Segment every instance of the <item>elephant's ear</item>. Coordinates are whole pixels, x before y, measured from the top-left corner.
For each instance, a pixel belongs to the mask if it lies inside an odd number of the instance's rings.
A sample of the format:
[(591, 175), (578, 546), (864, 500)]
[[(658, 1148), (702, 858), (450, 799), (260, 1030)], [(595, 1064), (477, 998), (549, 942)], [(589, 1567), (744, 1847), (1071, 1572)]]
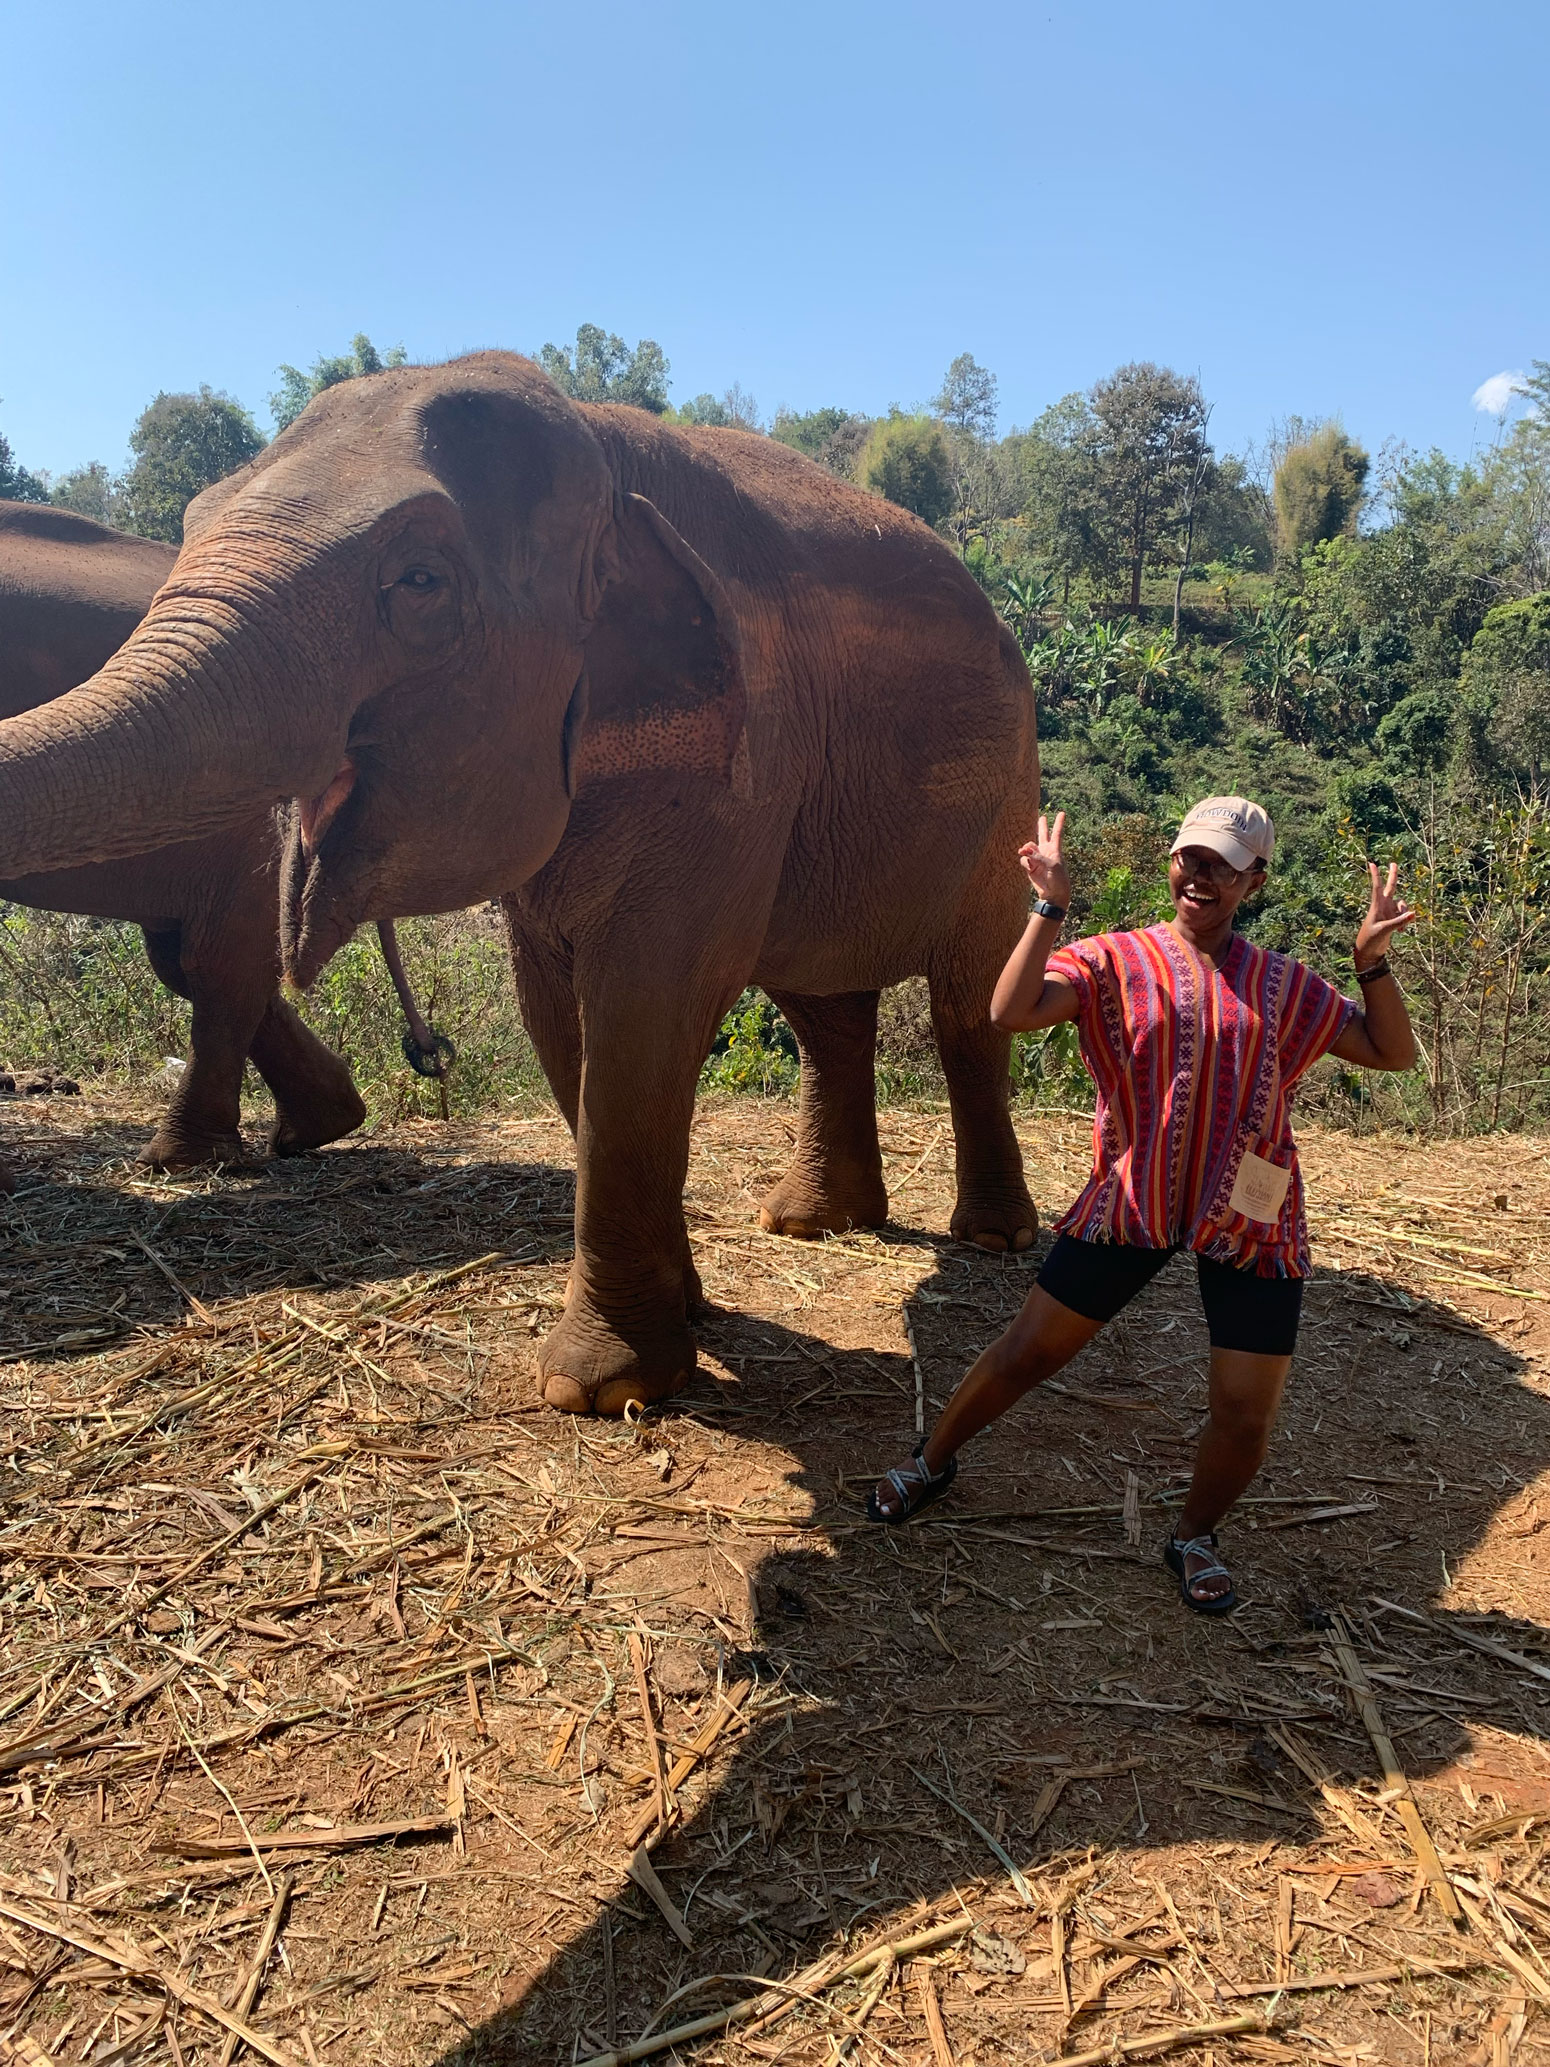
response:
[(600, 600), (585, 646), (585, 664), (568, 723), (568, 765), (572, 790), (589, 781), (655, 769), (706, 775), (738, 789), (746, 787), (745, 695), (738, 630), (729, 597), (716, 576), (648, 499), (631, 493), (620, 498), (599, 569)]

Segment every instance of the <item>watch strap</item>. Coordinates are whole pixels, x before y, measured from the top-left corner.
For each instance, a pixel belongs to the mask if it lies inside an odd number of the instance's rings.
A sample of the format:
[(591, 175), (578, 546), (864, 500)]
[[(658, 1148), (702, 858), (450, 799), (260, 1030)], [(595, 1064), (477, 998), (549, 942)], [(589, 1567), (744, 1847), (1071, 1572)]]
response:
[(1029, 909), (1030, 914), (1048, 918), (1060, 922), (1067, 917), (1067, 908), (1042, 898), (1036, 898), (1031, 901)]

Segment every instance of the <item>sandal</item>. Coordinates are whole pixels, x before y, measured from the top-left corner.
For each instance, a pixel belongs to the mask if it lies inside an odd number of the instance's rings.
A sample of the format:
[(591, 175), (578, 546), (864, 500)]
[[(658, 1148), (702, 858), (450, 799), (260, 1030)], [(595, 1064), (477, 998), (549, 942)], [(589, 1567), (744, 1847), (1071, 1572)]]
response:
[(923, 1461), (924, 1441), (914, 1449), (910, 1464), (886, 1472), (886, 1480), (900, 1496), (900, 1506), (886, 1510), (878, 1504), (876, 1487), (868, 1495), (865, 1510), (868, 1521), (891, 1525), (909, 1520), (948, 1491), (956, 1478), (958, 1466), (956, 1456), (950, 1458), (940, 1472), (933, 1474)]
[[(1239, 1603), (1228, 1569), (1215, 1555), (1218, 1539), (1213, 1531), (1183, 1541), (1171, 1535), (1164, 1547), (1163, 1557), (1168, 1569), (1178, 1576), (1181, 1600), (1194, 1612), (1211, 1617), (1231, 1613)], [(1194, 1590), (1202, 1581), (1219, 1575), (1229, 1580), (1227, 1591), (1215, 1596), (1200, 1596)], [(1187, 1559), (1192, 1555), (1207, 1558), (1206, 1564), (1192, 1575), (1188, 1573)]]

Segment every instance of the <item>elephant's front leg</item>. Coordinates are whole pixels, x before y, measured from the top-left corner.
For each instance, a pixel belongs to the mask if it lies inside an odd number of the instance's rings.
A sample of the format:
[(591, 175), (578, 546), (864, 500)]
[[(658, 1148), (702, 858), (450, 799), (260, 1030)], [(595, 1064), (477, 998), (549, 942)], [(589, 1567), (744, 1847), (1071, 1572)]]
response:
[(675, 1395), (690, 1381), (697, 1357), (686, 1310), (686, 1230), (681, 1206), (698, 1073), (721, 1017), (737, 995), (740, 979), (718, 984), (684, 971), (680, 984), (634, 983), (616, 966), (601, 997), (578, 972), (584, 1052), (579, 1091), (575, 1260), (566, 1311), (539, 1351), (543, 1397), (549, 1405), (570, 1412), (622, 1413), (628, 1401), (645, 1404)]
[[(580, 1137), (582, 1069), (582, 1040), (572, 956), (541, 929), (530, 925), (516, 897), (503, 900), (513, 970), (523, 1021), (555, 1098), (575, 1139)], [(706, 1304), (685, 1228), (683, 1236), (682, 1271), (686, 1315), (691, 1321), (699, 1317)]]
[(155, 1169), (170, 1170), (207, 1164), (242, 1166), (247, 1157), (240, 1132), (241, 1087), (249, 1045), (262, 1017), (274, 976), (262, 960), (254, 967), (239, 966), (226, 980), (213, 979), (191, 953), (186, 930), (174, 933), (146, 931), (147, 954), (160, 980), (176, 993), (191, 999), (192, 1017), (188, 1060), (167, 1109), (138, 1159)]

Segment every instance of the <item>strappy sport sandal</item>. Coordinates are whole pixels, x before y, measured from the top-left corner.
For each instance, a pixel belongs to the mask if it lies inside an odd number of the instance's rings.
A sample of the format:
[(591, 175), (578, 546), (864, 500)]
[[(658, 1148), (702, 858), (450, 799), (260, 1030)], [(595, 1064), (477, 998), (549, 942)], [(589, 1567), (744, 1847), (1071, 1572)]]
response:
[[(1183, 1541), (1171, 1535), (1164, 1547), (1163, 1557), (1168, 1569), (1178, 1576), (1181, 1600), (1194, 1612), (1209, 1616), (1219, 1616), (1232, 1612), (1239, 1602), (1228, 1568), (1215, 1556), (1218, 1540), (1214, 1531)], [(1204, 1580), (1219, 1576), (1229, 1578), (1228, 1590), (1217, 1596), (1199, 1597), (1191, 1590)], [(1191, 1576), (1188, 1572), (1187, 1558), (1191, 1555), (1206, 1557), (1207, 1563)]]
[(950, 1458), (940, 1472), (933, 1474), (923, 1462), (923, 1442), (914, 1449), (910, 1464), (888, 1471), (886, 1480), (900, 1496), (900, 1506), (886, 1511), (878, 1504), (876, 1487), (868, 1496), (865, 1508), (867, 1519), (874, 1523), (892, 1525), (908, 1521), (947, 1492), (956, 1478), (958, 1466), (956, 1456)]

